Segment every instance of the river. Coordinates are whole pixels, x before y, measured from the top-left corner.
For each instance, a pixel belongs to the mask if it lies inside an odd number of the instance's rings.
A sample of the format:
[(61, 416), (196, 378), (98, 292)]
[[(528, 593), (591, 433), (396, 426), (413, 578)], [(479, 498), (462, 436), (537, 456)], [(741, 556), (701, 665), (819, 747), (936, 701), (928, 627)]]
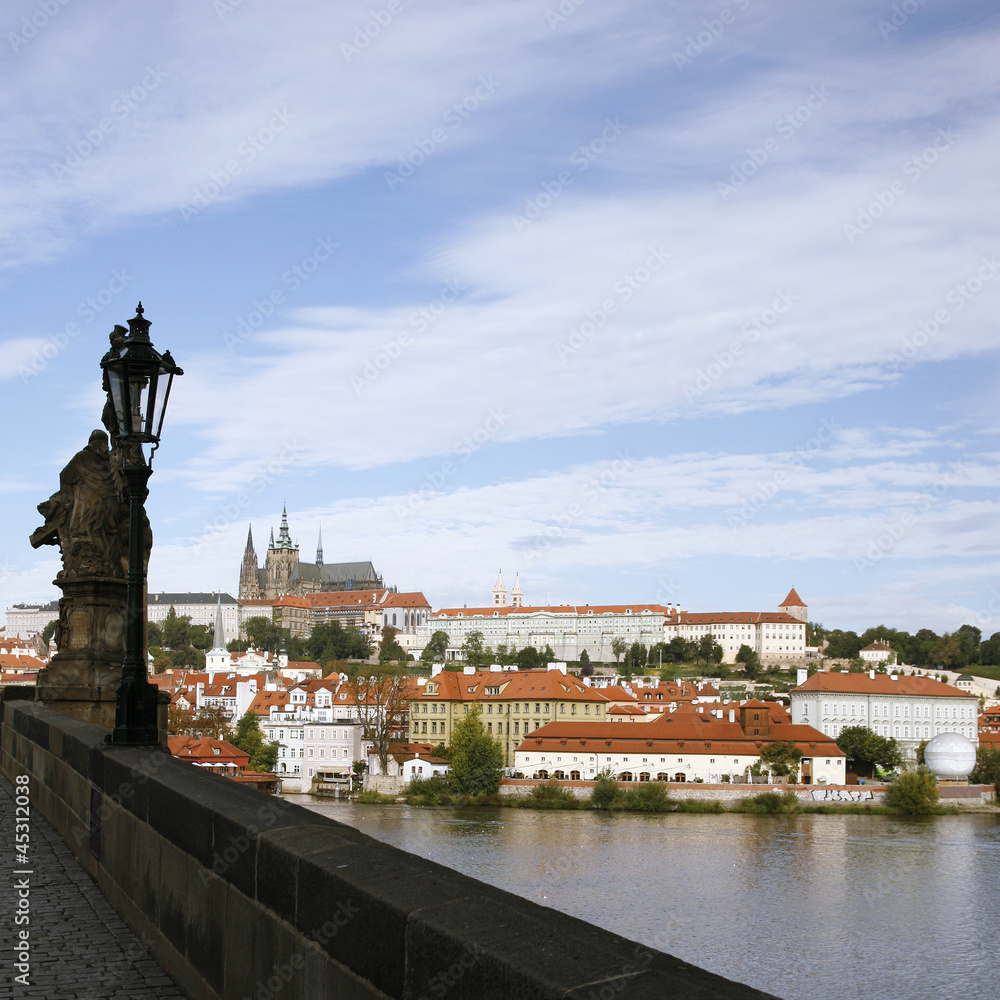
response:
[(1000, 815), (980, 814), (903, 820), (882, 816), (635, 815), (478, 808), (424, 808), (338, 803), (291, 794), (286, 798), (354, 827), (375, 838), (547, 906), (566, 912), (715, 972), (791, 1000), (965, 1000), (1000, 996), (997, 962), (1000, 921)]

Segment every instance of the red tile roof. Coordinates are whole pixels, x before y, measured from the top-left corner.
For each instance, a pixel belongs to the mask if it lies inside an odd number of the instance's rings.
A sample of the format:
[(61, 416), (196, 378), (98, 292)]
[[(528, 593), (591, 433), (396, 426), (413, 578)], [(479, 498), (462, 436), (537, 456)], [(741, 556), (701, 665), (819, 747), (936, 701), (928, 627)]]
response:
[(798, 607), (807, 607), (797, 593), (794, 586), (779, 607), (795, 606)]
[(895, 682), (889, 674), (876, 674), (873, 679), (866, 673), (817, 672), (792, 691), (807, 692), (811, 691), (850, 694), (909, 695), (931, 697), (955, 697), (968, 699), (976, 696), (931, 678), (899, 675)]

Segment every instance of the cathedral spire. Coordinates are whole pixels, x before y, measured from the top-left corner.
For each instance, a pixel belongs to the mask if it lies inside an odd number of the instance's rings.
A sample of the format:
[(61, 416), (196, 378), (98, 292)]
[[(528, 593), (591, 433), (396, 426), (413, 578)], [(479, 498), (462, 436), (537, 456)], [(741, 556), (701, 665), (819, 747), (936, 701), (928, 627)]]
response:
[(317, 567), (322, 567), (323, 563), (322, 529), (320, 524), (317, 546), (316, 557), (316, 563)]
[(254, 549), (252, 535), (252, 529), (248, 524), (248, 536), (240, 576), (239, 596), (240, 600), (251, 599), (258, 599), (263, 596), (260, 591), (259, 572), (257, 557)]
[(283, 504), (283, 512), (276, 547), (290, 549), (294, 547), (292, 540), (290, 536), (287, 515), (287, 503)]
[(493, 606), (507, 606), (507, 591), (502, 576), (502, 569), (498, 574), (497, 581), (493, 589)]

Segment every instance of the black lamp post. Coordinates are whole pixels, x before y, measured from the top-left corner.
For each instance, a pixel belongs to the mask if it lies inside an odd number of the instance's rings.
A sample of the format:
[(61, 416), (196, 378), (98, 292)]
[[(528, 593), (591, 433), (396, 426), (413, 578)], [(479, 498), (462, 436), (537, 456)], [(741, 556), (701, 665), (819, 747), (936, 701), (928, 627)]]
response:
[[(141, 301), (134, 318), (128, 320), (129, 332), (121, 346), (113, 346), (101, 361), (112, 406), (117, 440), (120, 450), (130, 509), (128, 566), (126, 605), (126, 650), (117, 697), (115, 726), (108, 740), (113, 744), (150, 745), (158, 743), (158, 688), (148, 681), (145, 636), (145, 575), (143, 563), (144, 509), (153, 451), (158, 447), (162, 425), (173, 377), (184, 374), (167, 352), (161, 356), (153, 347), (148, 334), (150, 321), (145, 320)], [(151, 445), (148, 462), (142, 450), (145, 444)]]

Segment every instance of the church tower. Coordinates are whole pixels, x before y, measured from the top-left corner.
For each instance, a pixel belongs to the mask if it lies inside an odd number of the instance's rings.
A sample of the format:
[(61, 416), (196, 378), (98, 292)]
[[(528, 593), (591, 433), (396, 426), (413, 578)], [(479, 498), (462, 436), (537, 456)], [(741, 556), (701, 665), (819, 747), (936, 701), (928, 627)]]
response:
[(239, 593), (239, 600), (252, 600), (261, 599), (263, 595), (260, 588), (258, 562), (252, 541), (252, 528), (248, 525), (248, 537), (240, 574)]
[(265, 565), (266, 571), (266, 597), (270, 599), (285, 596), (290, 592), (290, 580), (292, 572), (298, 563), (298, 546), (293, 543), (289, 533), (287, 514), (287, 506), (285, 503), (277, 541), (274, 540), (273, 528)]
[(517, 608), (523, 607), (523, 593), (519, 581), (519, 573), (516, 573), (515, 582), (511, 592), (511, 606)]
[(206, 654), (206, 670), (210, 673), (225, 671), (231, 669), (231, 657), (226, 647), (221, 602), (221, 591), (218, 597), (214, 631), (213, 646)]
[(316, 567), (322, 567), (323, 563), (322, 529), (320, 525), (319, 530), (316, 557)]
[(507, 606), (507, 591), (503, 580), (501, 571), (498, 575), (497, 581), (493, 589), (492, 595), (493, 601), (493, 606), (498, 607)]

